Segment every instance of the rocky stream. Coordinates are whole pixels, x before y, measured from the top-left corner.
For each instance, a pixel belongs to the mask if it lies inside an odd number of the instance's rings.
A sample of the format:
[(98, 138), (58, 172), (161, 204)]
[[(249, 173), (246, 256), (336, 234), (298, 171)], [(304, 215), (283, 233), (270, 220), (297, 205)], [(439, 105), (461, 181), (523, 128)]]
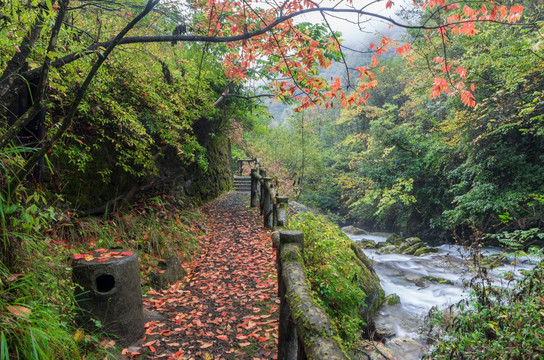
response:
[[(373, 352), (372, 359), (380, 359), (389, 355), (398, 359), (409, 360), (421, 359), (428, 350), (432, 339), (425, 324), (425, 319), (431, 309), (444, 310), (469, 296), (467, 285), (475, 275), (472, 264), (470, 251), (458, 245), (444, 245), (437, 247), (429, 247), (418, 238), (414, 237), (403, 239), (399, 236), (392, 236), (388, 234), (369, 234), (357, 228), (342, 228), (350, 238), (358, 243), (371, 261), (387, 297), (383, 305), (375, 316), (376, 332), (385, 339), (384, 345), (372, 344)], [(519, 257), (514, 254), (504, 253), (500, 248), (485, 248), (480, 251), (485, 256), (483, 261), (497, 286), (509, 286), (513, 279), (521, 277), (521, 270), (531, 269), (537, 259), (527, 256)]]

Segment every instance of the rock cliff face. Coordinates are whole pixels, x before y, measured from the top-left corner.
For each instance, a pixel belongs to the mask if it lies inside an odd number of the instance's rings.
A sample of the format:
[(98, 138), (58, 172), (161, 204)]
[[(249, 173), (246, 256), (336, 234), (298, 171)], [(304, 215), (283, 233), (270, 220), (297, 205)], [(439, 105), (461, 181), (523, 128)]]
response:
[[(162, 156), (156, 158), (157, 171), (155, 175), (144, 178), (138, 178), (123, 171), (109, 156), (110, 151), (105, 148), (98, 149), (92, 153), (93, 160), (88, 166), (84, 173), (78, 171), (65, 159), (57, 159), (59, 166), (68, 169), (67, 173), (71, 174), (61, 180), (65, 183), (62, 192), (66, 200), (75, 207), (83, 210), (101, 207), (109, 201), (131, 191), (136, 183), (141, 185), (143, 189), (152, 193), (167, 193), (186, 203), (197, 205), (215, 198), (220, 194), (232, 188), (233, 182), (230, 142), (226, 134), (216, 133), (212, 134), (213, 126), (205, 118), (193, 124), (193, 130), (200, 145), (204, 150), (197, 156), (203, 156), (208, 166), (200, 166), (197, 158), (190, 164), (179, 159), (174, 148), (166, 148)], [(100, 172), (104, 169), (110, 169), (110, 181), (106, 184), (101, 178)]]
[(160, 190), (174, 195), (179, 199), (187, 198), (197, 205), (215, 198), (220, 194), (232, 188), (233, 184), (233, 179), (230, 143), (229, 139), (223, 135), (212, 136), (206, 130), (206, 126), (194, 128), (199, 142), (206, 150), (205, 156), (208, 162), (207, 169), (202, 168), (196, 163), (187, 166), (177, 159), (176, 155), (173, 150), (167, 152), (166, 156), (159, 161), (160, 177), (165, 180), (163, 184), (159, 186)]

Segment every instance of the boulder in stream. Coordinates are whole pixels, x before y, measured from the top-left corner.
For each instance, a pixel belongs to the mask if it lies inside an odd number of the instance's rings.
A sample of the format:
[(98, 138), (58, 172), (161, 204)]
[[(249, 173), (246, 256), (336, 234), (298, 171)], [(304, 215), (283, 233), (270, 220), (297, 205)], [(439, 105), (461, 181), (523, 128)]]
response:
[(371, 249), (376, 248), (378, 244), (375, 241), (371, 240), (362, 240), (356, 242), (363, 248), (367, 249)]
[(364, 354), (359, 358), (369, 360), (387, 360), (391, 359), (408, 360), (420, 360), (425, 355), (426, 351), (424, 347), (420, 343), (413, 339), (409, 338), (394, 338), (384, 344), (378, 342), (366, 341), (362, 342), (360, 345), (364, 350)]
[(429, 246), (418, 237), (410, 237), (404, 240), (398, 235), (394, 234), (387, 238), (386, 242), (378, 243), (376, 247), (378, 248), (380, 253), (397, 253), (418, 256), (424, 255), (430, 253), (435, 253), (439, 251), (437, 248)]
[(401, 236), (397, 234), (393, 234), (388, 237), (387, 237), (386, 241), (387, 243), (395, 245), (397, 247), (401, 246), (401, 245), (403, 241)]
[(364, 230), (351, 225), (350, 226), (346, 226), (341, 228), (342, 231), (348, 234), (353, 235), (368, 235), (368, 232)]
[(395, 305), (400, 303), (400, 297), (396, 294), (390, 294), (385, 298), (385, 302), (383, 302), (387, 304), (388, 305)]

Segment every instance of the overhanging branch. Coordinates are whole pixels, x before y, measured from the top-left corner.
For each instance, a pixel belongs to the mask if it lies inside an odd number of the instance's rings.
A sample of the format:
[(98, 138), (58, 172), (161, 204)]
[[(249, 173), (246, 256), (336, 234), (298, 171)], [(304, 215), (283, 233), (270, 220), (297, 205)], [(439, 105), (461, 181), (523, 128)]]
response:
[[(371, 12), (355, 9), (321, 8), (304, 9), (288, 15), (281, 16), (263, 28), (250, 32), (238, 35), (221, 37), (217, 36), (193, 35), (171, 35), (139, 36), (125, 37), (116, 45), (122, 45), (142, 43), (170, 42), (174, 41), (185, 42), (224, 43), (236, 42), (250, 39), (265, 34), (280, 24), (296, 17), (306, 14), (318, 12), (322, 13), (332, 13), (355, 14), (383, 20), (396, 26), (407, 29), (434, 30), (451, 26), (477, 22), (483, 23), (485, 22), (511, 25), (528, 25), (517, 23), (513, 24), (490, 19), (464, 20), (438, 25), (415, 25), (405, 24), (386, 16)], [(95, 53), (97, 44), (93, 44), (85, 49), (65, 56), (56, 60), (51, 63), (51, 67), (61, 67), (78, 59), (93, 53)], [(35, 77), (41, 71), (40, 67), (21, 74), (26, 78), (30, 79)], [(113, 40), (98, 43), (99, 47), (107, 48), (112, 44)]]

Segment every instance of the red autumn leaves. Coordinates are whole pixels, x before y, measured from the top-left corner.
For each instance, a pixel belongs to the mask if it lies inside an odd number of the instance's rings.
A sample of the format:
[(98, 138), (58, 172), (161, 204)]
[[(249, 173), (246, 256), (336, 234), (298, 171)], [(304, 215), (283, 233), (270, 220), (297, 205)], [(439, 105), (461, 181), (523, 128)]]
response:
[(144, 302), (148, 309), (164, 315), (164, 319), (148, 322), (142, 345), (131, 353), (126, 349), (125, 356), (136, 358), (140, 353), (149, 358), (182, 359), (276, 359), (277, 348), (278, 308), (275, 256), (269, 235), (265, 232), (255, 216), (247, 208), (244, 200), (237, 199), (238, 194), (230, 193), (206, 206), (209, 232), (201, 238), (201, 253), (192, 263), (185, 266), (189, 274), (185, 279), (161, 291), (150, 291)]
[(111, 259), (118, 259), (122, 258), (126, 256), (130, 256), (134, 253), (130, 251), (120, 251), (113, 249), (98, 249), (82, 254), (73, 254), (72, 256), (73, 260), (80, 260), (91, 261), (95, 260), (98, 262), (104, 262)]

